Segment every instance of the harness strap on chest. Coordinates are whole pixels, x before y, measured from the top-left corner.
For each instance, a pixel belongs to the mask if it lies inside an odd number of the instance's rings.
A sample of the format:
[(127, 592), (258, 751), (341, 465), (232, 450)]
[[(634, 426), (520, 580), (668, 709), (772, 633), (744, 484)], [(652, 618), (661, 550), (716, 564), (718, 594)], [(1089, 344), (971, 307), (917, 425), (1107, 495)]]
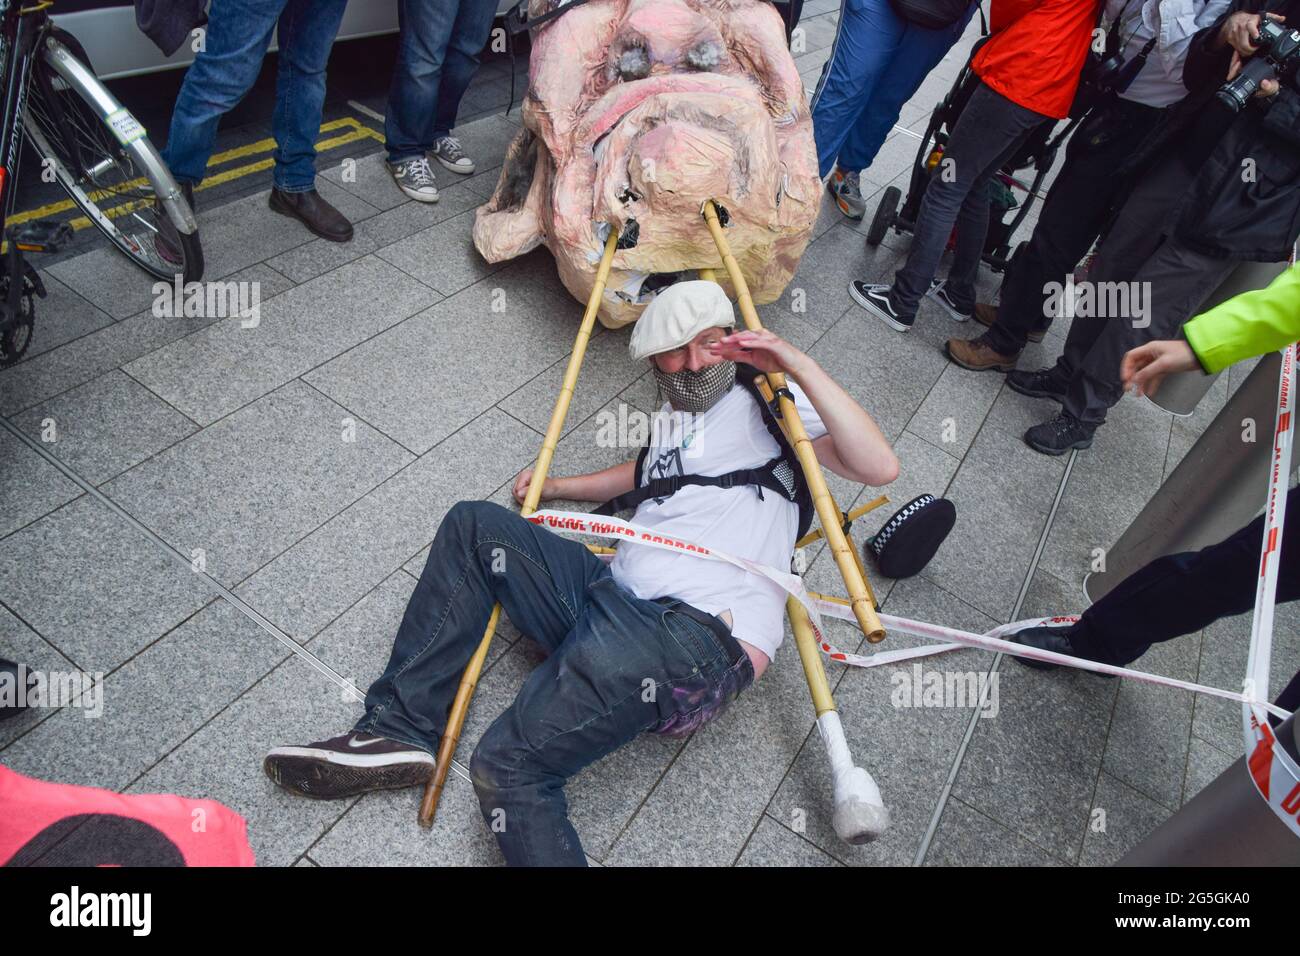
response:
[(593, 514), (612, 515), (635, 508), (648, 499), (665, 499), (688, 485), (729, 488), (745, 485), (754, 485), (761, 501), (764, 488), (799, 506), (799, 523), (798, 538), (804, 536), (810, 526), (814, 511), (810, 495), (799, 463), (776, 420), (777, 412), (768, 405), (753, 381), (760, 371), (750, 366), (738, 363), (737, 380), (760, 406), (762, 421), (780, 450), (779, 456), (756, 468), (740, 469), (717, 476), (686, 474), (659, 477), (643, 483), (642, 477), (649, 446), (642, 448), (635, 464), (634, 479), (637, 485), (633, 490), (608, 501), (597, 508)]

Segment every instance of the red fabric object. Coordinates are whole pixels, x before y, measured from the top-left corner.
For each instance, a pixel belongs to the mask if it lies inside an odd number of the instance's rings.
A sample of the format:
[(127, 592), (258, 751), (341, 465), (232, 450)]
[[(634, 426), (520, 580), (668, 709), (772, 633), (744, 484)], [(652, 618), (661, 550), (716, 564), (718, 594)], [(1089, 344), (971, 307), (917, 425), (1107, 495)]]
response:
[(166, 794), (123, 795), (102, 789), (53, 783), (30, 778), (0, 766), (0, 865), (127, 866), (253, 866), (255, 861), (243, 817), (213, 800), (193, 800)]
[(972, 68), (985, 84), (1001, 95), (1024, 108), (1058, 119), (1066, 117), (1074, 98), (1100, 7), (1100, 0), (993, 0), (990, 15), (991, 36), (972, 61)]

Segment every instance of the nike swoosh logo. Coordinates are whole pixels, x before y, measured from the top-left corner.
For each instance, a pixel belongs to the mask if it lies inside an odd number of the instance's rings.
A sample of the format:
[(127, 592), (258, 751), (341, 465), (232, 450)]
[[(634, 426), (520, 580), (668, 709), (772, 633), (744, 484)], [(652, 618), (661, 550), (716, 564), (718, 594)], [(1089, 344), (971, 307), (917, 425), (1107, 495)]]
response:
[(354, 736), (348, 740), (347, 745), (350, 748), (356, 749), (366, 747), (380, 742), (384, 738), (377, 738), (373, 740), (365, 741), (360, 741)]

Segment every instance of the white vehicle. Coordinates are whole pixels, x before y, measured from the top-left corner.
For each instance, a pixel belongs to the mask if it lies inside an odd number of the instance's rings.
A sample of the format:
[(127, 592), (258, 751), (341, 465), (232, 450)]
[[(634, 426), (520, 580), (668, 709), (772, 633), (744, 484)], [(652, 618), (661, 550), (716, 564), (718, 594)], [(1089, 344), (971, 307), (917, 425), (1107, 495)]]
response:
[[(184, 46), (170, 57), (166, 57), (136, 26), (134, 5), (128, 0), (58, 0), (51, 16), (54, 22), (79, 37), (100, 79), (107, 80), (188, 66), (195, 56), (188, 46)], [(398, 32), (397, 0), (358, 0), (348, 5), (337, 39), (347, 40)], [(519, 0), (498, 0), (498, 16), (504, 16)]]

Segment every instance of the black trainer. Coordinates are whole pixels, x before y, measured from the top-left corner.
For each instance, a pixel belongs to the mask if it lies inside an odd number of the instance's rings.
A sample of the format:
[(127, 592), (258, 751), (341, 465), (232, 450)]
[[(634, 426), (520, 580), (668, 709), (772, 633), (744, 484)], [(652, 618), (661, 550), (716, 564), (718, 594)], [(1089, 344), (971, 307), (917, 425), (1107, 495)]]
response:
[(1055, 418), (1030, 428), (1024, 433), (1024, 441), (1035, 450), (1048, 455), (1061, 455), (1072, 449), (1085, 449), (1091, 446), (1097, 425), (1083, 422), (1066, 411), (1062, 411)]
[(324, 799), (347, 797), (373, 790), (398, 789), (424, 783), (429, 779), (436, 762), (433, 756), (421, 749), (380, 736), (354, 731), (336, 737), (302, 746), (279, 747), (269, 752), (264, 760), (264, 769), (269, 778), (280, 787), (306, 797)]
[(901, 316), (894, 305), (890, 286), (886, 284), (873, 284), (855, 280), (850, 283), (849, 292), (856, 303), (897, 331), (908, 332), (914, 324), (915, 316)]
[[(1069, 627), (1051, 626), (1040, 626), (1025, 629), (1007, 637), (1009, 641), (1042, 650), (1078, 657), (1084, 657), (1074, 647), (1068, 637)], [(1054, 663), (1016, 656), (1015, 660), (1020, 664), (1034, 669), (1051, 670), (1062, 666)], [(1096, 677), (1114, 679), (1115, 675), (1088, 671)]]
[(1010, 372), (1007, 376), (1007, 384), (1014, 391), (1030, 397), (1047, 398), (1063, 404), (1068, 390), (1068, 378), (1054, 366), (1034, 371), (1018, 370)]
[(933, 280), (927, 295), (943, 308), (953, 320), (960, 322), (969, 321), (973, 315), (973, 306), (968, 309), (964, 308), (955, 301), (948, 290), (946, 280)]

